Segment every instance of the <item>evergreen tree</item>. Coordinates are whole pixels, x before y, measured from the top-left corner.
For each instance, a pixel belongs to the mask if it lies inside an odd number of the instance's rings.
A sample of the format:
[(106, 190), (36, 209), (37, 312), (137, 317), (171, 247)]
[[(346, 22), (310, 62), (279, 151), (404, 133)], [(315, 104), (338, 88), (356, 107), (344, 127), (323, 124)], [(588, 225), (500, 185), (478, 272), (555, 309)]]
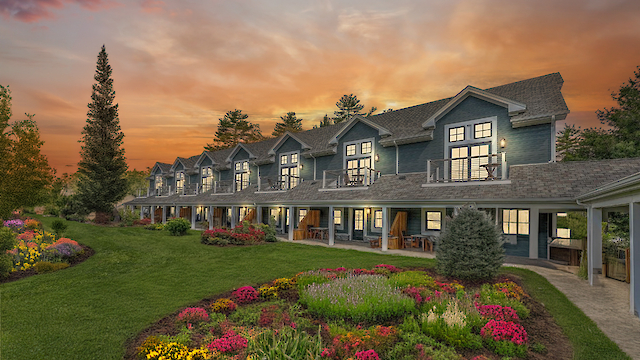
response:
[(373, 107), (366, 113), (360, 112), (364, 109), (364, 105), (360, 104), (360, 100), (355, 95), (351, 94), (349, 95), (343, 95), (335, 105), (340, 109), (334, 112), (335, 116), (334, 123), (337, 124), (349, 119), (355, 115), (360, 115), (366, 117), (370, 115), (378, 109), (375, 107)]
[(298, 119), (295, 112), (288, 112), (287, 114), (281, 117), (282, 122), (276, 123), (276, 124), (272, 133), (272, 137), (277, 137), (283, 134), (287, 131), (294, 133), (302, 131), (302, 119)]
[(617, 92), (612, 93), (612, 98), (618, 103), (618, 107), (595, 111), (597, 116), (601, 123), (608, 125), (610, 129), (592, 128), (581, 130), (567, 126), (559, 133), (558, 144), (558, 149), (563, 161), (598, 159), (605, 159), (635, 157), (640, 156), (640, 67), (634, 72), (635, 78), (630, 78), (628, 83), (623, 83)]
[(125, 174), (128, 168), (125, 156), (125, 151), (122, 147), (124, 135), (119, 124), (118, 111), (118, 104), (114, 104), (115, 93), (113, 89), (112, 70), (108, 62), (108, 57), (104, 44), (98, 56), (96, 72), (94, 76), (95, 82), (91, 96), (92, 102), (88, 104), (87, 123), (82, 132), (81, 160), (78, 164), (79, 181), (77, 185), (79, 202), (89, 211), (95, 211), (100, 220), (104, 220), (104, 213), (110, 213), (117, 202), (121, 200), (126, 196), (128, 189), (128, 184)]
[(219, 119), (218, 128), (212, 143), (205, 146), (205, 150), (212, 151), (221, 150), (235, 146), (239, 143), (251, 143), (265, 139), (262, 135), (258, 124), (253, 124), (247, 121), (248, 115), (242, 114), (242, 110), (237, 110), (228, 111), (223, 118)]
[(39, 131), (36, 123), (33, 119), (33, 115), (26, 114), (27, 120), (19, 121), (9, 125), (9, 120), (11, 116), (11, 98), (9, 89), (0, 85), (0, 217), (8, 217), (12, 211), (24, 206), (32, 206), (45, 199), (47, 195), (47, 188), (52, 184), (53, 174), (46, 157), (39, 152), (43, 143), (40, 139)]
[(333, 124), (333, 119), (329, 118), (327, 114), (325, 114), (323, 118), (320, 122), (319, 125), (314, 125), (314, 129), (316, 128), (329, 126)]

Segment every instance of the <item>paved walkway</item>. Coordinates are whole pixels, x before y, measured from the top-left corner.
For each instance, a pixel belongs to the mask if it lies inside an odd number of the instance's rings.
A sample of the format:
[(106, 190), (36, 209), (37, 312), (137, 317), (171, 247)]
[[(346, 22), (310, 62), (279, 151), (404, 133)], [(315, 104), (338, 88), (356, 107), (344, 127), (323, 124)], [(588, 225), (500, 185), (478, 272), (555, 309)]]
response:
[[(629, 306), (629, 285), (616, 280), (605, 278), (601, 278), (599, 286), (590, 286), (587, 281), (579, 279), (572, 271), (570, 267), (558, 265), (547, 261), (508, 256), (505, 265), (529, 269), (543, 276), (597, 324), (600, 329), (624, 351), (634, 359), (640, 360), (640, 318), (630, 315)], [(337, 248), (384, 254), (426, 258), (436, 258), (434, 253), (410, 250), (388, 250), (385, 254), (379, 249), (374, 249), (359, 243), (337, 241), (333, 247)], [(302, 244), (329, 247), (327, 243), (309, 240), (294, 241)], [(280, 238), (284, 241), (289, 240)]]

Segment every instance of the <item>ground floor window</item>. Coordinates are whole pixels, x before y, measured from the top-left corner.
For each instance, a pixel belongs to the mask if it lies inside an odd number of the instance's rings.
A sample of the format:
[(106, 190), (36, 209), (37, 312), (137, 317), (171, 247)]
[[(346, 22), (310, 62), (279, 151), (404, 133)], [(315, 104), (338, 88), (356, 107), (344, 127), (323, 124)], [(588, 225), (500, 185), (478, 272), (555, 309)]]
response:
[(513, 209), (502, 209), (502, 214), (503, 234), (513, 235), (517, 234), (524, 235), (529, 235), (529, 210)]
[(442, 227), (442, 213), (439, 211), (427, 211), (426, 214), (426, 222), (425, 226), (426, 230), (433, 230), (440, 231)]
[(300, 223), (306, 216), (308, 212), (308, 209), (299, 209), (298, 216), (298, 223)]
[(363, 231), (364, 227), (364, 210), (359, 209), (361, 210), (354, 210), (354, 230), (359, 231)]
[(342, 230), (343, 228), (343, 218), (342, 220), (343, 213), (343, 209), (341, 208), (339, 209), (335, 209), (333, 210), (334, 222), (336, 229)]
[(382, 210), (375, 210), (374, 213), (374, 228), (379, 229), (381, 229), (383, 225), (383, 217)]
[(270, 209), (270, 222), (272, 221), (276, 222), (273, 224), (277, 227), (281, 226), (280, 225), (280, 209), (278, 208), (273, 208), (275, 209)]

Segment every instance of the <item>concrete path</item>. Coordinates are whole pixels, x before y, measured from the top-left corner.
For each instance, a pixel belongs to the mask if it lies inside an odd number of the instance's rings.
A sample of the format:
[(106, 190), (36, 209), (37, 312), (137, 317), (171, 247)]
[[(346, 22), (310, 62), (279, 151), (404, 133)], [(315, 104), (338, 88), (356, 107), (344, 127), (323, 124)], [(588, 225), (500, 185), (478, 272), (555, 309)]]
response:
[[(600, 329), (625, 352), (635, 360), (640, 360), (640, 319), (632, 315), (629, 310), (629, 285), (622, 282), (606, 278), (601, 278), (599, 286), (590, 286), (587, 281), (579, 279), (567, 266), (560, 266), (547, 261), (508, 256), (506, 260), (505, 266), (521, 267), (536, 272), (544, 277), (597, 324)], [(361, 244), (345, 242), (335, 243), (334, 248), (346, 249), (383, 254), (427, 258), (435, 258), (435, 253), (407, 250), (389, 250), (384, 253), (379, 249), (373, 249)], [(329, 247), (327, 243), (309, 240), (301, 240), (294, 243), (310, 245)], [(280, 240), (289, 242), (287, 239), (280, 238)]]

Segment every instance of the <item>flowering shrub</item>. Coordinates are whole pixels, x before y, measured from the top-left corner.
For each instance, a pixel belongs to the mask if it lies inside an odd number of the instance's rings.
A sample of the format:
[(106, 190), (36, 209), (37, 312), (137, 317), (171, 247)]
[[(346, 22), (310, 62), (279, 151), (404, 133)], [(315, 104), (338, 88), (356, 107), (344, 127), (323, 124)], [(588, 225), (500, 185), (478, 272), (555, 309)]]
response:
[(10, 220), (4, 221), (4, 226), (9, 228), (15, 232), (17, 232), (23, 229), (24, 223), (22, 220), (18, 219), (14, 219)]
[(389, 272), (394, 273), (398, 272), (401, 270), (396, 267), (392, 265), (382, 264), (378, 264), (380, 265), (376, 265), (375, 268), (383, 268), (389, 270)]
[(202, 322), (205, 322), (209, 320), (209, 316), (205, 309), (197, 307), (189, 307), (180, 312), (178, 316), (178, 321), (182, 323), (186, 323), (190, 324)]
[(229, 330), (223, 337), (214, 340), (207, 346), (210, 351), (217, 351), (223, 353), (235, 353), (247, 347), (248, 341), (243, 337), (232, 330)]
[(497, 305), (510, 307), (515, 310), (517, 314), (520, 319), (526, 319), (529, 315), (530, 312), (523, 303), (518, 300), (514, 298), (510, 298), (504, 291), (497, 290), (492, 286), (488, 284), (484, 284), (481, 288), (477, 301), (481, 304), (488, 305)]
[(258, 297), (258, 293), (253, 287), (249, 286), (245, 286), (238, 289), (233, 292), (232, 295), (238, 303), (243, 304), (249, 303), (255, 301)]
[(201, 235), (201, 243), (212, 245), (219, 245), (223, 246), (227, 244), (241, 245), (245, 245), (261, 243), (265, 240), (265, 235), (264, 231), (258, 229), (247, 223), (248, 224), (238, 225), (232, 230), (217, 228), (204, 231)]
[(404, 288), (409, 286), (416, 287), (424, 287), (435, 288), (436, 284), (435, 280), (432, 277), (421, 271), (405, 271), (403, 272), (394, 273), (390, 278), (390, 281), (396, 286), (400, 288)]
[(455, 283), (443, 283), (436, 281), (435, 284), (444, 292), (451, 294), (456, 294), (459, 290), (464, 290), (464, 286), (460, 284), (453, 282)]
[(481, 342), (479, 337), (471, 332), (471, 328), (467, 322), (467, 317), (465, 313), (459, 309), (457, 301), (453, 300), (446, 304), (446, 309), (441, 314), (436, 305), (427, 313), (421, 314), (420, 319), (422, 323), (422, 329), (424, 333), (436, 339), (442, 340), (451, 345), (458, 348), (468, 348), (475, 349), (481, 347)]
[(24, 222), (24, 227), (27, 231), (28, 230), (34, 231), (39, 229), (42, 227), (40, 222), (38, 220), (30, 218), (27, 218)]
[(375, 351), (371, 349), (371, 350), (357, 352), (355, 355), (356, 359), (361, 360), (380, 360), (378, 355)]
[(140, 355), (146, 359), (161, 360), (177, 359), (200, 360), (208, 359), (209, 358), (207, 349), (203, 348), (190, 350), (187, 346), (174, 342), (167, 342), (160, 340), (154, 336), (150, 336), (145, 341), (137, 350)]
[(236, 305), (231, 299), (225, 298), (220, 298), (210, 306), (211, 310), (216, 313), (228, 313), (232, 312), (236, 309)]
[(495, 320), (490, 320), (481, 330), (481, 335), (485, 340), (487, 346), (499, 355), (525, 357), (527, 352), (527, 334), (525, 330), (521, 325), (511, 322)]
[(76, 241), (66, 238), (60, 238), (54, 244), (49, 245), (45, 248), (48, 252), (48, 257), (55, 259), (66, 259), (74, 256), (82, 252), (82, 248)]
[(513, 298), (519, 300), (525, 295), (524, 291), (520, 286), (515, 283), (511, 281), (505, 281), (507, 282), (498, 283), (493, 285), (494, 289), (503, 293), (509, 298)]
[(275, 305), (273, 305), (262, 308), (258, 324), (260, 327), (264, 327), (281, 328), (284, 326), (288, 326), (295, 329), (296, 327), (296, 323), (291, 321), (291, 317), (289, 315), (286, 311), (281, 311), (279, 307)]
[(286, 290), (292, 288), (295, 284), (295, 279), (291, 278), (279, 278), (273, 281), (273, 286), (278, 290)]
[(278, 297), (278, 291), (277, 287), (271, 286), (270, 286), (266, 284), (261, 286), (260, 286), (258, 290), (260, 297), (267, 299), (277, 299)]
[(356, 357), (358, 359), (358, 354), (365, 356), (375, 354), (376, 357), (364, 357), (364, 359), (376, 359), (378, 353), (386, 352), (398, 340), (398, 330), (394, 327), (389, 327), (379, 325), (366, 330), (358, 330), (340, 333), (333, 337), (332, 344), (329, 348), (325, 348), (321, 355), (326, 358), (335, 359), (344, 359)]
[(515, 310), (510, 307), (505, 307), (498, 305), (481, 305), (476, 302), (474, 304), (479, 313), (483, 318), (501, 321), (509, 321), (520, 320)]
[(146, 226), (151, 224), (151, 219), (149, 218), (146, 218), (142, 219), (137, 219), (133, 221), (133, 225)]

